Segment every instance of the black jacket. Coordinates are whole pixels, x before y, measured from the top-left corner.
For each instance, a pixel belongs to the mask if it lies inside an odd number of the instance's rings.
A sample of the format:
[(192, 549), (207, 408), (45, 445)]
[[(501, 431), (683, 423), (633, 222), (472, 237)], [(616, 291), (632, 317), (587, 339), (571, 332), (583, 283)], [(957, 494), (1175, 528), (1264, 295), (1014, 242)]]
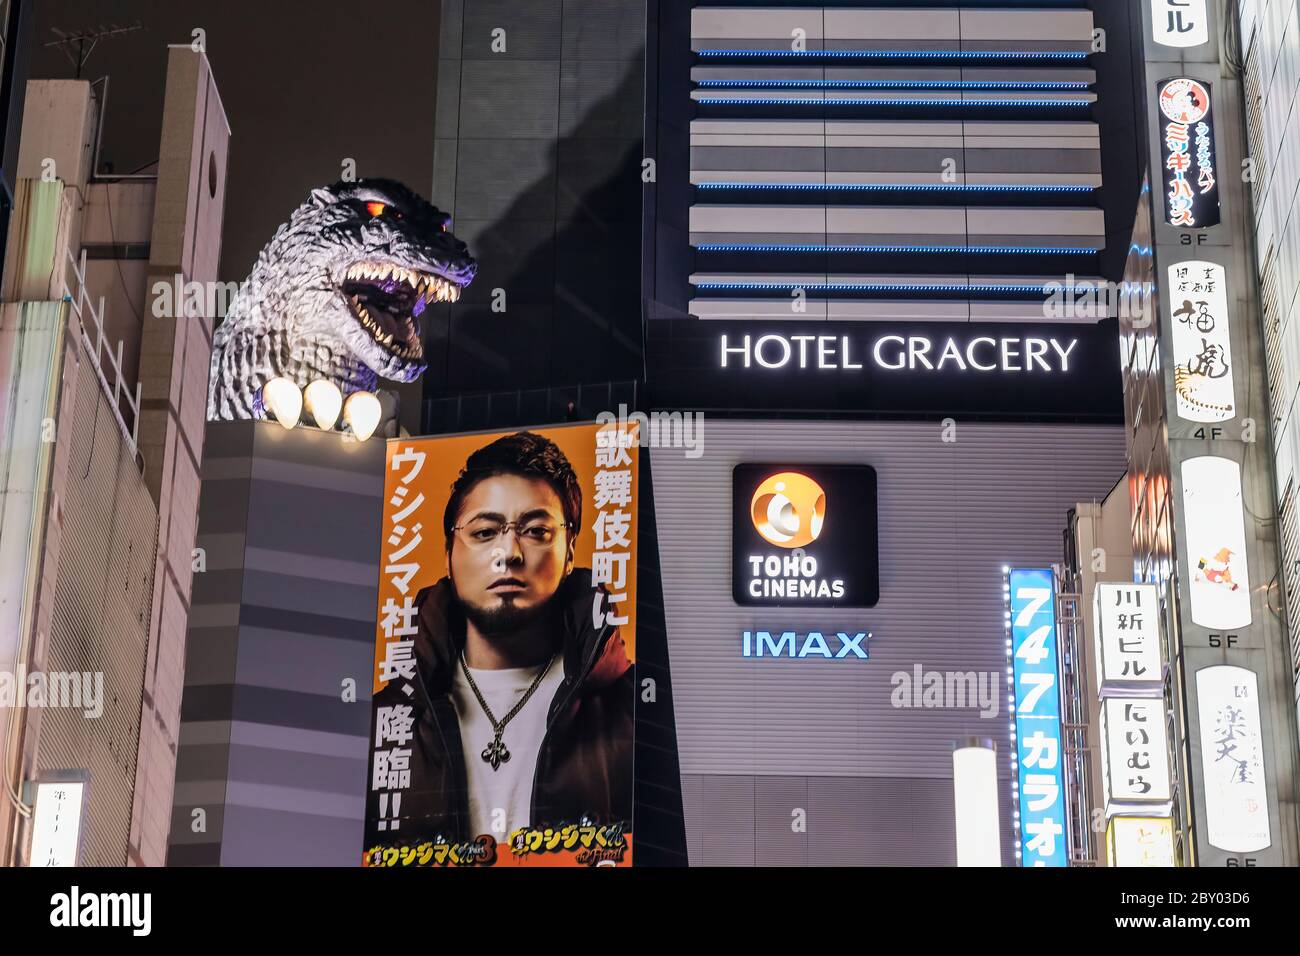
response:
[[(589, 569), (575, 569), (563, 582), (555, 600), (556, 625), (561, 632), (564, 679), (550, 704), (534, 780), (530, 824), (533, 828), (578, 822), (587, 816), (599, 824), (631, 823), (634, 692), (634, 672), (618, 627), (608, 624), (596, 630), (592, 619), (593, 591)], [(399, 830), (379, 830), (379, 793), (367, 788), (366, 847), (413, 845), (440, 836), (450, 842), (464, 842), (480, 835), (469, 833), (467, 790), (463, 746), (450, 690), (464, 640), (464, 624), (454, 606), (450, 580), (444, 578), (417, 595), (419, 632), (415, 638), (416, 691), (407, 697), (400, 678), (393, 680), (373, 698), (375, 707), (403, 704), (413, 707), (414, 736), (411, 742), (411, 785), (402, 792)], [(504, 844), (509, 834), (497, 835)]]

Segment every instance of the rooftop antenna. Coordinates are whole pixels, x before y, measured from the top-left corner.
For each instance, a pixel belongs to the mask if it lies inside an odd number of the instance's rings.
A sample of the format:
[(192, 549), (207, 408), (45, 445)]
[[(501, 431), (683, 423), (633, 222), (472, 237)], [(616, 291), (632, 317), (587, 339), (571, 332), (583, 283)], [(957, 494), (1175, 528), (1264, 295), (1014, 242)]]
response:
[(45, 47), (59, 47), (76, 69), (75, 79), (81, 79), (84, 65), (99, 42), (104, 39), (116, 38), (144, 28), (139, 20), (135, 24), (127, 26), (112, 24), (70, 33), (54, 26), (51, 31), (58, 39), (45, 43)]

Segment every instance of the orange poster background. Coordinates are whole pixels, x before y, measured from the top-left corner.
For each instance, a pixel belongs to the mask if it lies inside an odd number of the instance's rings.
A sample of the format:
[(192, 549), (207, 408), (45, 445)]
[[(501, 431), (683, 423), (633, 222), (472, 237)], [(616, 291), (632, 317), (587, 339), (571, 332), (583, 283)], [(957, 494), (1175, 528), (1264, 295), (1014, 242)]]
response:
[[(448, 436), (390, 439), (387, 446), (385, 487), (376, 624), (375, 658), (372, 673), (373, 691), (378, 692), (384, 685), (377, 679), (387, 640), (379, 623), (384, 605), (390, 598), (400, 604), (404, 596), (385, 570), (391, 553), (410, 541), (406, 536), (394, 546), (387, 540), (393, 529), (392, 516), (423, 493), (424, 503), (403, 522), (407, 527), (420, 523), (420, 542), (401, 561), (418, 563), (419, 569), (407, 587), (409, 597), (448, 574), (442, 518), (452, 485), (470, 454), (503, 436), (526, 430), (550, 439), (561, 449), (574, 469), (583, 490), (582, 524), (575, 547), (575, 567), (590, 568), (595, 544), (595, 487), (597, 432), (607, 427), (613, 435), (621, 426), (587, 423), (541, 428), (515, 429)], [(629, 622), (620, 629), (630, 659), (635, 662), (637, 513), (639, 445), (633, 440), (626, 449), (632, 464), (623, 466), (632, 472), (632, 518), (628, 538), (632, 545), (627, 566), (627, 599), (615, 607)], [(421, 471), (409, 483), (406, 497), (394, 507), (392, 495), (412, 465), (404, 463), (393, 469), (393, 456), (408, 448), (426, 455)], [(635, 424), (624, 427), (635, 434)]]

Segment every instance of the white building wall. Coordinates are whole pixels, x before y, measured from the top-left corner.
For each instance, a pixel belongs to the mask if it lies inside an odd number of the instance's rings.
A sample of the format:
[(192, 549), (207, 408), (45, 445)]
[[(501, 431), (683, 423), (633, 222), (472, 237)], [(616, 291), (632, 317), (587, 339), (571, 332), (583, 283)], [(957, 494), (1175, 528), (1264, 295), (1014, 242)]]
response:
[(1297, 532), (1297, 463), (1300, 458), (1300, 415), (1297, 408), (1297, 387), (1300, 383), (1300, 207), (1297, 203), (1300, 181), (1300, 0), (1239, 0), (1250, 154), (1253, 160), (1253, 196), (1277, 482), (1282, 528), (1283, 566), (1288, 599), (1288, 624), (1294, 668), (1300, 676), (1300, 538)]

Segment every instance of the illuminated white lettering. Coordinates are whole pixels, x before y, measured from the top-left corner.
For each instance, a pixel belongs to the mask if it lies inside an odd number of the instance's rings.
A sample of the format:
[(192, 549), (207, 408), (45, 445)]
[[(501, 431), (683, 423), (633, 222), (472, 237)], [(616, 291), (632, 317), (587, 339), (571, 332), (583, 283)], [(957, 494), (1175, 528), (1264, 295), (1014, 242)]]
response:
[(985, 343), (996, 348), (997, 343), (994, 339), (986, 337), (977, 337), (968, 344), (966, 351), (966, 355), (967, 361), (971, 367), (980, 371), (992, 371), (997, 369), (996, 364), (982, 364), (977, 361), (975, 357), (975, 349), (978, 344)]
[(834, 369), (838, 367), (835, 363), (834, 358), (834, 338), (829, 336), (820, 336), (818, 339), (818, 360), (819, 368), (828, 369)]
[(908, 369), (914, 369), (918, 361), (927, 369), (933, 370), (934, 366), (930, 362), (928, 355), (932, 343), (927, 339), (919, 337), (911, 337), (908, 341)]
[(728, 368), (728, 353), (737, 353), (744, 357), (743, 367), (750, 368), (750, 336), (745, 334), (743, 346), (734, 346), (729, 348), (727, 336), (725, 334), (721, 336), (721, 368)]
[(791, 338), (799, 344), (799, 368), (808, 368), (807, 353), (807, 347), (808, 343), (817, 339), (817, 337), (810, 335), (796, 335)]
[(844, 335), (841, 340), (842, 363), (842, 367), (847, 370), (855, 369), (862, 370), (862, 363), (852, 363), (850, 356), (850, 338)]
[(965, 371), (967, 367), (955, 342), (953, 339), (948, 339), (945, 344), (943, 350), (936, 367), (941, 370), (945, 362), (949, 360), (955, 361), (961, 370)]
[(884, 368), (894, 370), (901, 370), (906, 364), (906, 360), (901, 351), (897, 354), (897, 361), (892, 363), (885, 361), (882, 357), (882, 347), (887, 343), (894, 342), (901, 346), (905, 345), (905, 339), (900, 336), (891, 335), (882, 337), (876, 342), (873, 352), (873, 356), (876, 364)]
[(1003, 338), (1000, 344), (1001, 362), (1003, 371), (1021, 371), (1020, 365), (1011, 365), (1012, 359), (1019, 359), (1019, 353), (1018, 349), (1019, 341), (1011, 338)]
[(1048, 344), (1046, 340), (1032, 337), (1025, 340), (1027, 370), (1032, 372), (1035, 361), (1040, 363), (1044, 371), (1052, 371), (1051, 367), (1047, 360), (1042, 357), (1048, 351)]
[[(789, 363), (792, 353), (792, 348), (789, 341), (779, 335), (765, 335), (758, 339), (754, 347), (754, 358), (761, 367), (768, 368), (781, 368)], [(781, 357), (779, 361), (773, 362), (767, 361), (764, 356), (765, 345), (769, 342), (777, 342), (781, 350)]]
[(1061, 372), (1069, 372), (1069, 363), (1068, 358), (1070, 353), (1077, 344), (1077, 340), (1071, 340), (1068, 347), (1063, 350), (1055, 339), (1052, 339), (1050, 344), (1060, 357), (1061, 363)]

